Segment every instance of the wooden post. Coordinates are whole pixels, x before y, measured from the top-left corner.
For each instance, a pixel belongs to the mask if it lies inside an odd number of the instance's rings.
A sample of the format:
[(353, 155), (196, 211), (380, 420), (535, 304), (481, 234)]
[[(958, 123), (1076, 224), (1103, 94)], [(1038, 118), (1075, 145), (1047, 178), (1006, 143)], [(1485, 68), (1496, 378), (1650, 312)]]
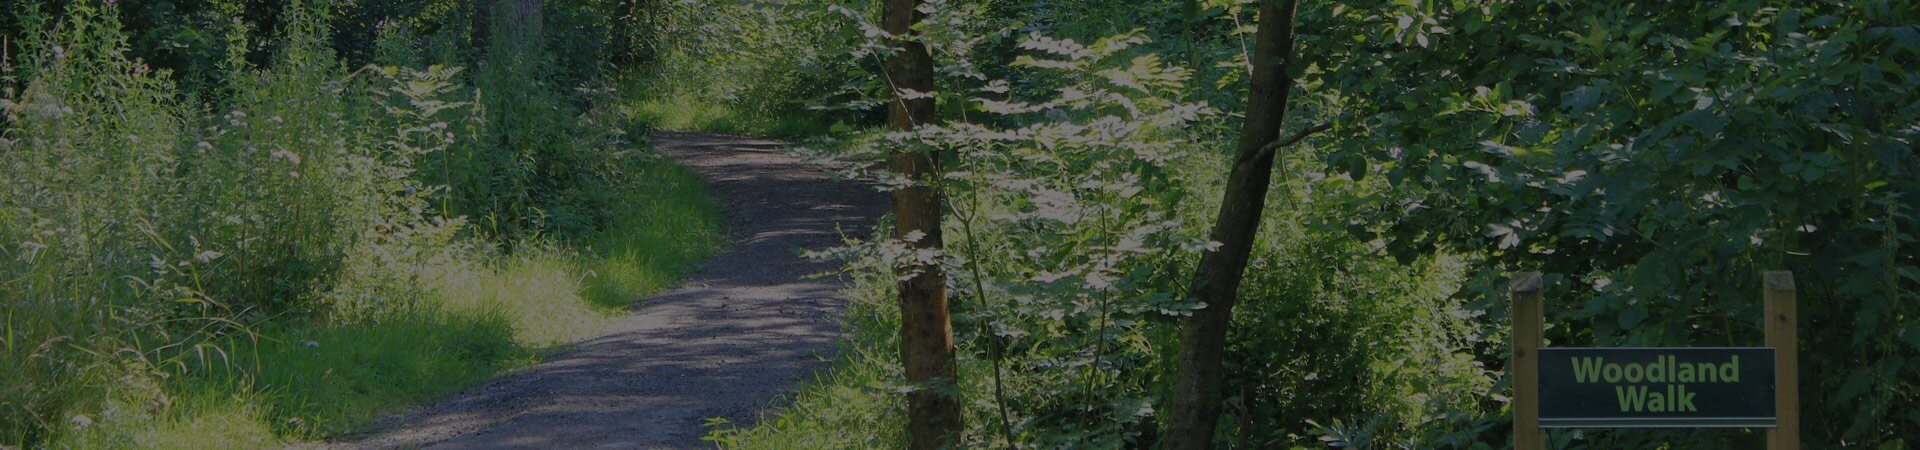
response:
[(1510, 311), (1512, 359), (1509, 369), (1513, 375), (1512, 387), (1513, 448), (1517, 450), (1538, 450), (1545, 448), (1545, 433), (1539, 426), (1539, 403), (1538, 392), (1539, 380), (1537, 351), (1544, 341), (1543, 331), (1544, 315), (1542, 303), (1542, 275), (1538, 272), (1521, 272), (1513, 275), (1510, 287), (1511, 307)]
[(1767, 432), (1768, 450), (1796, 450), (1800, 448), (1799, 434), (1797, 351), (1797, 319), (1796, 290), (1792, 273), (1787, 271), (1770, 271), (1765, 273), (1764, 308), (1765, 319), (1764, 328), (1766, 345), (1775, 349), (1776, 355), (1775, 370), (1776, 382), (1775, 401), (1777, 425)]

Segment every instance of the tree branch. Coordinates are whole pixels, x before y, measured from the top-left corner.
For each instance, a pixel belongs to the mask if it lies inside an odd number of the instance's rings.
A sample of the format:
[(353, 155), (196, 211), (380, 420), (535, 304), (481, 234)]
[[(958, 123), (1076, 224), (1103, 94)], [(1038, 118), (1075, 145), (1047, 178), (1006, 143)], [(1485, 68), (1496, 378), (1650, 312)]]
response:
[[(1326, 122), (1309, 127), (1283, 139), (1277, 140), (1261, 148), (1254, 156), (1255, 158), (1262, 157), (1279, 149), (1291, 146), (1311, 136), (1332, 129), (1334, 122)], [(1396, 105), (1380, 109), (1364, 116), (1369, 117), (1405, 110), (1403, 106)]]

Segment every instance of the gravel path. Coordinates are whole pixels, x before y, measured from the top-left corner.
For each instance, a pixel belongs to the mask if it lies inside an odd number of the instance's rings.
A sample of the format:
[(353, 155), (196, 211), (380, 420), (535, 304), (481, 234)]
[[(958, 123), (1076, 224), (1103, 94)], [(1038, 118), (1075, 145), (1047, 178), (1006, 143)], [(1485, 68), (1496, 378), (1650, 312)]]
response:
[(355, 448), (712, 448), (703, 440), (706, 419), (719, 416), (738, 423), (751, 423), (774, 400), (821, 366), (839, 332), (838, 318), (843, 310), (839, 280), (807, 276), (834, 270), (835, 264), (801, 258), (797, 250), (829, 247), (840, 243), (841, 233), (866, 233), (887, 204), (885, 196), (862, 184), (834, 180), (818, 169), (778, 152), (779, 142), (707, 134), (659, 132), (654, 144), (665, 154), (702, 175), (729, 220), (732, 244), (677, 288), (644, 300), (632, 315), (620, 321), (607, 335), (586, 341), (556, 357), (422, 409), (383, 420), (375, 427), (386, 431), (338, 446)]

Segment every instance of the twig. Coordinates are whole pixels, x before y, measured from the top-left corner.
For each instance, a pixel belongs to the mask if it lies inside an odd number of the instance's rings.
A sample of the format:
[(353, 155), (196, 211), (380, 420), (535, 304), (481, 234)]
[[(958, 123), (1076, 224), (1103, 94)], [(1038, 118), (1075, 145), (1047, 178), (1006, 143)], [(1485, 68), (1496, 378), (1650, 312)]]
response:
[[(1291, 146), (1311, 136), (1331, 129), (1335, 122), (1326, 122), (1309, 127), (1283, 139), (1277, 140), (1263, 147), (1253, 155), (1257, 158), (1265, 156), (1282, 148)], [(1368, 117), (1404, 110), (1403, 106), (1396, 105), (1380, 109), (1363, 116)]]

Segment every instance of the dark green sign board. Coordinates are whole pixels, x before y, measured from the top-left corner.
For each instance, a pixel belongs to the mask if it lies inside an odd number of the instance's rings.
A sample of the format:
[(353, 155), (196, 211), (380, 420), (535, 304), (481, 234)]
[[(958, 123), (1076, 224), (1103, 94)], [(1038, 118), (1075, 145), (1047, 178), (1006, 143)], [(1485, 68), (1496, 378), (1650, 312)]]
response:
[(1539, 349), (1539, 426), (1546, 428), (1627, 427), (1651, 428), (1684, 427), (1771, 427), (1776, 424), (1774, 348), (1564, 348), (1548, 347)]

